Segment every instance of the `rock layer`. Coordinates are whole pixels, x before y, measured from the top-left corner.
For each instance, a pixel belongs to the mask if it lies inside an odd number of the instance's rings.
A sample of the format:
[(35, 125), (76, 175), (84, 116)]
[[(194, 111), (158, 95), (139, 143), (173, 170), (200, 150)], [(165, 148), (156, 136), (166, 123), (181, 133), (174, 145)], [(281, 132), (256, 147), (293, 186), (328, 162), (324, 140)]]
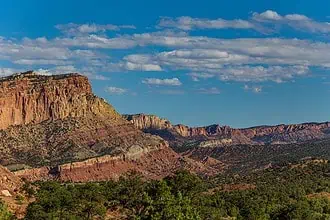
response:
[(171, 148), (165, 147), (158, 150), (141, 154), (139, 157), (130, 156), (126, 154), (114, 157), (110, 156), (106, 156), (98, 157), (79, 162), (77, 162), (60, 165), (54, 168), (46, 167), (28, 169), (15, 172), (15, 175), (32, 181), (41, 180), (58, 180), (66, 182), (76, 182), (99, 181), (113, 179), (117, 179), (122, 175), (124, 175), (131, 171), (135, 171), (141, 174), (146, 178), (151, 179), (160, 179), (172, 174), (177, 170), (182, 169), (186, 169), (204, 176), (212, 176), (218, 174), (225, 166), (219, 161), (213, 160), (212, 163), (209, 161), (202, 161), (198, 162), (187, 157), (183, 157), (176, 153)]
[(212, 143), (223, 145), (250, 144), (284, 144), (301, 142), (318, 139), (330, 138), (330, 122), (320, 123), (311, 123), (287, 125), (265, 126), (254, 127), (242, 129), (237, 129), (226, 126), (221, 126), (216, 124), (203, 127), (190, 127), (182, 124), (172, 125), (168, 120), (154, 116), (150, 116), (142, 114), (137, 114), (135, 115), (125, 115), (126, 118), (138, 128), (146, 132), (159, 135), (170, 142), (173, 145), (181, 145), (187, 142), (195, 140), (198, 141), (203, 141), (219, 139), (221, 140), (217, 142)]
[(114, 108), (104, 100), (95, 96), (92, 91), (87, 78), (78, 74), (69, 74), (53, 76), (42, 76), (31, 72), (27, 72), (9, 77), (0, 79), (0, 140), (0, 164), (5, 165), (19, 175), (32, 180), (45, 179), (58, 179), (64, 181), (84, 181), (103, 180), (116, 177), (130, 170), (136, 170), (149, 178), (156, 178), (165, 176), (177, 169), (187, 166), (192, 170), (197, 171), (202, 170), (206, 173), (214, 173), (214, 169), (204, 163), (200, 163), (190, 160), (186, 163), (181, 163), (184, 159), (170, 148), (167, 142), (160, 137), (142, 132), (116, 112)]
[[(54, 120), (63, 119), (69, 117), (83, 117), (88, 114), (93, 113), (100, 116), (105, 113), (104, 103), (100, 100), (95, 98), (92, 92), (91, 87), (86, 77), (77, 74), (73, 74), (52, 76), (45, 76), (37, 75), (33, 72), (28, 72), (12, 76), (0, 80), (0, 129), (5, 129), (13, 125), (22, 125), (31, 123), (36, 124), (48, 120)], [(115, 116), (114, 110), (112, 115)]]

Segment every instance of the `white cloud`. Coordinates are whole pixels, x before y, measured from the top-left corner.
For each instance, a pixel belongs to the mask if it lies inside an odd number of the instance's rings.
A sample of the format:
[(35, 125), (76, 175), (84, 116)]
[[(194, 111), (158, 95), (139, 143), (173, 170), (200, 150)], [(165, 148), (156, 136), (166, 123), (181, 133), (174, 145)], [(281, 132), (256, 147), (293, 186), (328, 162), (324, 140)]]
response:
[(135, 70), (138, 71), (162, 71), (162, 69), (159, 65), (155, 64), (142, 64), (129, 62), (125, 62), (123, 66), (126, 70), (130, 70), (131, 71)]
[(202, 88), (198, 89), (198, 90), (197, 92), (201, 94), (215, 94), (213, 95), (217, 94), (220, 94), (221, 92), (218, 88), (214, 87), (210, 87), (212, 88)]
[(253, 17), (254, 19), (259, 21), (268, 20), (280, 20), (284, 18), (281, 16), (276, 12), (271, 10), (267, 10), (267, 11), (260, 13), (260, 14), (255, 12), (254, 14), (253, 12)]
[(248, 21), (239, 19), (231, 20), (227, 20), (219, 18), (214, 20), (199, 18), (194, 18), (186, 16), (175, 18), (165, 17), (161, 18), (161, 19), (158, 25), (159, 27), (176, 28), (184, 30), (201, 29), (224, 29), (228, 28), (241, 29), (258, 29), (254, 24)]
[(107, 93), (114, 95), (122, 95), (128, 92), (128, 90), (123, 88), (108, 86), (110, 87), (106, 87), (105, 90)]
[(304, 15), (298, 14), (293, 14), (281, 15), (276, 12), (271, 10), (267, 10), (267, 11), (260, 13), (261, 14), (255, 12), (253, 15), (252, 19), (256, 21), (261, 23), (265, 23), (277, 25), (287, 25), (297, 30), (314, 33), (330, 33), (330, 23), (328, 22), (322, 22), (316, 21)]
[[(195, 73), (191, 75), (196, 82), (201, 78), (211, 78), (215, 76), (224, 81), (256, 82), (270, 81), (281, 82), (291, 80), (292, 78), (302, 76), (308, 73), (309, 69), (308, 65), (298, 65), (290, 62), (286, 63), (286, 59), (278, 63), (282, 65), (273, 65), (279, 62), (275, 62), (273, 57), (269, 58), (265, 57), (255, 57), (243, 55), (233, 55), (229, 54), (227, 57), (219, 58), (216, 53), (214, 57), (207, 55), (206, 56), (192, 55), (187, 51), (183, 53), (176, 51), (172, 51), (168, 52), (164, 52), (153, 55), (140, 54), (131, 55), (135, 61), (139, 61), (142, 65), (146, 65), (150, 64), (159, 66), (163, 69), (175, 70), (179, 69)], [(203, 74), (196, 74), (196, 72), (203, 72)], [(211, 55), (214, 52), (213, 49)]]
[(208, 73), (199, 73), (194, 72), (190, 73), (187, 75), (191, 76), (192, 80), (196, 82), (200, 81), (200, 79), (206, 79), (213, 78), (214, 76), (214, 74)]
[(54, 27), (56, 28), (62, 32), (69, 35), (76, 35), (93, 33), (109, 31), (118, 31), (122, 29), (136, 29), (136, 27), (132, 25), (118, 25), (108, 24), (104, 25), (92, 23), (93, 24), (81, 24), (70, 23), (66, 24), (59, 24)]
[[(277, 82), (290, 81), (294, 78), (305, 75), (313, 68), (330, 68), (330, 43), (306, 40), (275, 38), (250, 38), (228, 39), (214, 38), (203, 36), (190, 36), (182, 30), (218, 28), (242, 28), (255, 29), (262, 25), (266, 26), (273, 25), (289, 25), (295, 28), (315, 33), (327, 33), (329, 24), (325, 22), (317, 22), (302, 14), (291, 14), (283, 15), (271, 10), (259, 14), (255, 12), (250, 20), (243, 20), (205, 19), (185, 17), (175, 18), (163, 18), (159, 25), (165, 27), (177, 27), (181, 30), (167, 30), (142, 34), (107, 36), (105, 32), (109, 30), (118, 30), (122, 28), (135, 28), (128, 26), (102, 25), (96, 24), (73, 24), (58, 26), (62, 31), (85, 33), (83, 34), (61, 36), (52, 39), (41, 37), (33, 39), (25, 38), (21, 40), (0, 37), (0, 59), (14, 64), (19, 69), (45, 69), (59, 72), (58, 67), (71, 66), (77, 71), (95, 79), (108, 79), (106, 77), (97, 73), (103, 72), (144, 71), (165, 71), (180, 70), (188, 72), (194, 81), (216, 77), (225, 81), (255, 82), (272, 81)], [(140, 48), (152, 47), (153, 52), (146, 54), (131, 54), (135, 47)], [(112, 49), (125, 50), (125, 56), (112, 58)]]
[(267, 67), (261, 66), (250, 66), (244, 65), (246, 66), (228, 66), (220, 70), (217, 75), (221, 80), (226, 81), (250, 82), (260, 82), (271, 81), (279, 83), (293, 79), (295, 77), (301, 76), (307, 74), (309, 70), (309, 68), (305, 66), (271, 66)]
[(3, 77), (11, 75), (17, 73), (23, 72), (23, 70), (22, 69), (8, 68), (0, 67), (0, 77)]
[(15, 60), (12, 62), (16, 64), (27, 65), (66, 65), (73, 64), (73, 61), (58, 60), (54, 60), (36, 59), (18, 59), (20, 60)]
[(171, 86), (180, 86), (182, 85), (181, 81), (177, 78), (165, 79), (149, 78), (142, 80), (142, 83), (149, 85), (154, 85)]

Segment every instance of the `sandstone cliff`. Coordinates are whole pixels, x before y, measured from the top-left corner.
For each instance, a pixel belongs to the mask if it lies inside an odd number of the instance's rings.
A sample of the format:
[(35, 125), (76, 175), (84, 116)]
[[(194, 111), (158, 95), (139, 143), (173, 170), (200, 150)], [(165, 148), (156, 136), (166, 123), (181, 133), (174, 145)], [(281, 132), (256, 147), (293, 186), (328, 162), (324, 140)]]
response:
[(135, 149), (143, 149), (135, 153), (138, 155), (156, 150), (160, 147), (167, 146), (166, 142), (159, 137), (146, 134), (137, 129), (118, 114), (111, 105), (104, 100), (93, 95), (90, 85), (87, 78), (78, 74), (70, 74), (51, 76), (44, 76), (31, 72), (28, 72), (0, 79), (0, 129), (0, 139), (0, 163), (4, 165), (10, 165), (19, 169), (22, 164), (29, 166), (56, 165), (70, 161), (77, 161), (105, 154), (115, 155), (124, 154), (130, 154)]
[(85, 181), (102, 180), (116, 177), (132, 169), (137, 170), (149, 178), (159, 178), (187, 165), (194, 171), (203, 170), (204, 173), (214, 173), (213, 168), (209, 168), (206, 164), (193, 161), (182, 163), (182, 157), (169, 148), (168, 143), (160, 137), (142, 132), (116, 112), (114, 108), (104, 100), (94, 95), (87, 78), (78, 74), (70, 74), (51, 76), (42, 76), (32, 72), (27, 72), (0, 79), (0, 164), (6, 166), (12, 170), (22, 170), (17, 173), (29, 179), (57, 179), (65, 181)]
[[(208, 146), (212, 144), (221, 146), (222, 145), (251, 144), (283, 144), (304, 142), (304, 141), (330, 138), (330, 122), (320, 123), (311, 123), (287, 125), (265, 126), (254, 127), (242, 129), (237, 129), (227, 126), (213, 125), (202, 127), (190, 127), (180, 124), (176, 125), (172, 125), (168, 120), (160, 118), (156, 116), (150, 116), (142, 114), (138, 114), (136, 115), (125, 115), (126, 118), (138, 128), (148, 133), (157, 134), (170, 142), (172, 146), (185, 144), (184, 143), (194, 141), (210, 141)], [(217, 142), (211, 140), (221, 140)]]
[(109, 105), (102, 100), (95, 97), (92, 93), (91, 87), (86, 77), (77, 74), (73, 74), (50, 76), (42, 76), (32, 72), (23, 73), (0, 79), (0, 129), (5, 129), (12, 125), (22, 125), (31, 123), (36, 124), (48, 120), (52, 120), (63, 119), (69, 117), (84, 117), (90, 114), (101, 116), (105, 115), (110, 116), (114, 119), (119, 119), (120, 115)]

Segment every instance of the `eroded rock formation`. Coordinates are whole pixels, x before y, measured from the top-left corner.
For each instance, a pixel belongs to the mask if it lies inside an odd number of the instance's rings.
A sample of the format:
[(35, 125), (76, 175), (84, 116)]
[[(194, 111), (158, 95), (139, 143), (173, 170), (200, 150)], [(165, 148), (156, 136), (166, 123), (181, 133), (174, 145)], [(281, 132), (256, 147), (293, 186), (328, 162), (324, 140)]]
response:
[(216, 124), (203, 127), (190, 127), (182, 124), (172, 125), (168, 120), (160, 118), (156, 116), (150, 116), (142, 114), (138, 114), (134, 115), (124, 115), (130, 121), (138, 128), (146, 132), (159, 135), (170, 142), (173, 145), (183, 144), (184, 142), (193, 140), (202, 141), (218, 139), (222, 141), (212, 143), (222, 145), (249, 144), (278, 144), (297, 143), (316, 139), (330, 138), (330, 122), (320, 123), (311, 123), (287, 125), (265, 126), (254, 127), (242, 129), (237, 129), (226, 126), (221, 126)]
[(83, 117), (89, 114), (94, 114), (98, 116), (109, 115), (114, 118), (121, 117), (102, 100), (95, 97), (92, 93), (91, 87), (86, 77), (76, 74), (49, 76), (42, 76), (32, 72), (24, 73), (0, 79), (0, 129), (5, 129), (12, 125), (22, 125), (31, 123), (36, 124), (48, 120), (52, 121), (69, 117)]
[[(149, 178), (159, 178), (187, 165), (196, 172), (202, 169), (204, 173), (215, 173), (205, 164), (192, 161), (185, 163), (181, 163), (184, 159), (170, 148), (165, 140), (160, 137), (142, 132), (116, 112), (114, 108), (104, 100), (94, 95), (87, 78), (78, 74), (70, 74), (51, 76), (42, 76), (32, 72), (28, 72), (0, 79), (0, 140), (0, 164), (4, 165), (14, 171), (20, 170), (16, 174), (33, 180), (50, 178), (66, 181), (85, 181), (102, 180), (116, 177), (130, 170), (136, 170)], [(158, 122), (150, 119), (150, 124)], [(161, 124), (153, 124), (155, 128)]]

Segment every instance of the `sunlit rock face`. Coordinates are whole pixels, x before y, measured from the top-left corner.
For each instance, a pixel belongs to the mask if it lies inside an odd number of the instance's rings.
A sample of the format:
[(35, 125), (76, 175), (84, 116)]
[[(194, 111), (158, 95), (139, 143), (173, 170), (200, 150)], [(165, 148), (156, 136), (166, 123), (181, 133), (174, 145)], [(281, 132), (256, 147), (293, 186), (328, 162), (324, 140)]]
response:
[(169, 141), (172, 146), (177, 145), (182, 145), (183, 143), (195, 140), (198, 141), (217, 140), (218, 145), (256, 144), (278, 144), (297, 143), (312, 140), (330, 138), (330, 122), (320, 123), (311, 123), (299, 124), (267, 126), (262, 126), (240, 129), (232, 128), (228, 126), (222, 126), (217, 124), (201, 127), (190, 127), (182, 124), (174, 125), (168, 120), (153, 115), (137, 114), (135, 115), (125, 115), (125, 118), (130, 121), (138, 128), (148, 133), (157, 134), (164, 138), (165, 140)]

